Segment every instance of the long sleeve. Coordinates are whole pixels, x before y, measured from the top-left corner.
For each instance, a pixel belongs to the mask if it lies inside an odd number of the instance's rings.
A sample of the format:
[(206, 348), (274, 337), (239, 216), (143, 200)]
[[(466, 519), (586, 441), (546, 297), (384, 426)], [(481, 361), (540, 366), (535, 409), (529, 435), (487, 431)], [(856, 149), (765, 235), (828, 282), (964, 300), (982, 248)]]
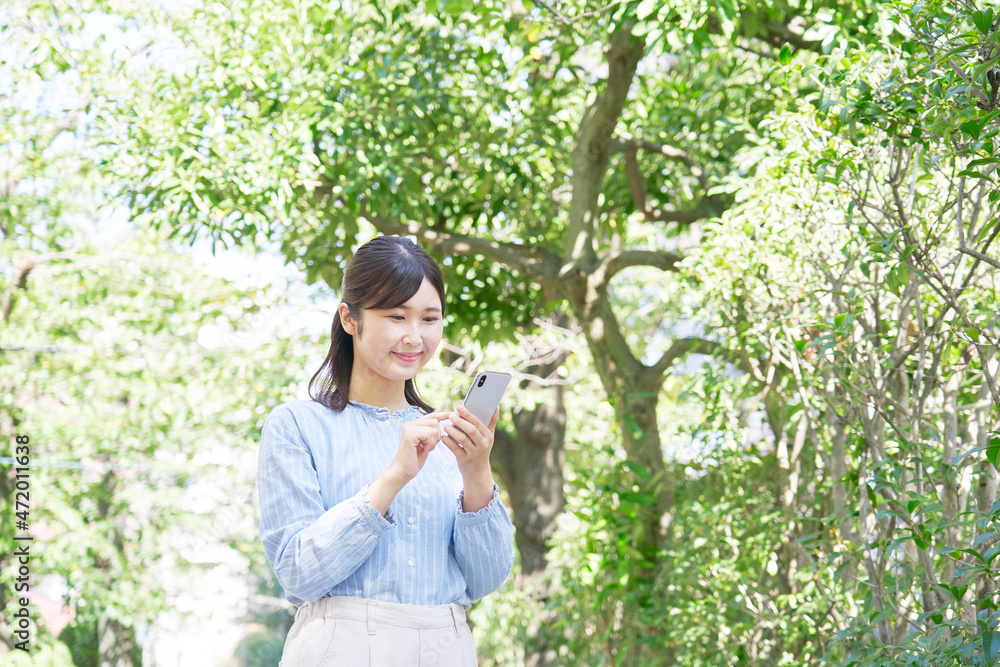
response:
[(466, 580), (467, 592), (471, 600), (479, 599), (498, 589), (506, 579), (512, 568), (514, 558), (513, 547), (513, 527), (505, 508), (500, 500), (498, 487), (494, 484), (494, 497), (485, 508), (473, 513), (463, 511), (463, 501), (464, 491), (459, 494), (457, 512), (453, 533), (456, 561)]
[(261, 519), (260, 533), (265, 552), (289, 602), (298, 607), (326, 596), (344, 596), (420, 605), (457, 603), (465, 606), (501, 586), (513, 563), (512, 526), (495, 488), (492, 501), (477, 513), (465, 513), (461, 509), (463, 481), (454, 453), (441, 445), (431, 452), (419, 474), (396, 495), (385, 518), (371, 506), (367, 496), (368, 485), (390, 466), (398, 451), (404, 425), (424, 414), (418, 406), (392, 412), (385, 408), (351, 402), (339, 412), (309, 399), (279, 405), (264, 422), (259, 458), (258, 484)]
[(367, 486), (351, 497), (325, 510), (314, 457), (296, 425), (273, 414), (265, 423), (259, 456), (258, 484), (261, 516), (260, 535), (266, 554), (279, 581), (287, 593), (307, 603), (319, 599), (358, 569), (371, 555), (381, 535), (392, 529), (394, 522), (381, 515), (367, 500)]

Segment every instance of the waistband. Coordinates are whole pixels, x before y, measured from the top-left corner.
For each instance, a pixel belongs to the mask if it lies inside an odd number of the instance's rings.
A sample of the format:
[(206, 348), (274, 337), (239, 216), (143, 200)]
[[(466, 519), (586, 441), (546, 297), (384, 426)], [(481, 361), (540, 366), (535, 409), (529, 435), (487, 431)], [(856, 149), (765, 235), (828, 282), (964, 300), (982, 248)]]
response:
[(459, 625), (466, 623), (466, 615), (464, 607), (457, 603), (438, 605), (414, 605), (372, 600), (343, 596), (331, 596), (303, 605), (296, 613), (296, 621), (300, 616), (348, 619), (367, 622), (369, 632), (373, 635), (378, 625), (383, 625), (416, 629), (455, 628), (457, 633)]

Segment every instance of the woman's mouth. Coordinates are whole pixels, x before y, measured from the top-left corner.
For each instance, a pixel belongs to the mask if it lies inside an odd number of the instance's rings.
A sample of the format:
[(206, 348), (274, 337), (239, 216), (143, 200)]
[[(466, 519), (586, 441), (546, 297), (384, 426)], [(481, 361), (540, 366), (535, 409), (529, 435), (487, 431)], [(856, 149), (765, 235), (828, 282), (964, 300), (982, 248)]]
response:
[(408, 363), (412, 363), (418, 361), (420, 357), (420, 353), (408, 353), (392, 352), (396, 357), (402, 361)]

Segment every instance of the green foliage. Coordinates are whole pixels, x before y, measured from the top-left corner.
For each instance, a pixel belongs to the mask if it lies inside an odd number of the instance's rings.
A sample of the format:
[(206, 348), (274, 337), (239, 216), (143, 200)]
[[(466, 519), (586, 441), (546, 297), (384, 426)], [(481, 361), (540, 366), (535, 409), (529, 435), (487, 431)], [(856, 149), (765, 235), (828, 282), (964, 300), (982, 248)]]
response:
[[(136, 75), (131, 95), (108, 102), (113, 131), (124, 135), (110, 147), (106, 166), (123, 180), (135, 214), (184, 238), (209, 237), (225, 246), (280, 241), (284, 253), (313, 280), (322, 279), (336, 289), (351, 249), (372, 235), (371, 227), (358, 222), (367, 215), (393, 220), (418, 220), (456, 231), (547, 246), (558, 233), (559, 215), (552, 202), (538, 204), (530, 193), (557, 175), (550, 147), (571, 135), (550, 125), (525, 124), (526, 117), (540, 112), (531, 98), (511, 99), (508, 94), (524, 80), (506, 64), (513, 54), (469, 42), (456, 19), (425, 13), (418, 4), (402, 3), (355, 12), (331, 11), (326, 4), (275, 3), (263, 14), (250, 3), (198, 6), (169, 18), (186, 65), (173, 68), (151, 61)], [(452, 326), (489, 335), (531, 321), (539, 287), (476, 257), (445, 259)], [(497, 304), (496, 317), (482, 318), (484, 303)], [(128, 161), (117, 159), (123, 143), (131, 148)]]
[(31, 651), (25, 652), (15, 650), (4, 655), (4, 664), (10, 667), (77, 667), (69, 651), (65, 645), (43, 645), (41, 646), (33, 646)]
[[(189, 564), (210, 541), (233, 542), (253, 524), (252, 506), (242, 502), (254, 472), (246, 469), (264, 412), (288, 396), (287, 387), (298, 379), (303, 347), (293, 337), (262, 343), (263, 327), (285, 295), (275, 290), (236, 286), (205, 275), (204, 268), (147, 231), (95, 247), (91, 220), (101, 214), (108, 183), (93, 168), (94, 151), (77, 139), (78, 123), (91, 100), (78, 75), (100, 71), (89, 82), (97, 86), (107, 62), (101, 50), (81, 37), (82, 17), (55, 13), (49, 4), (13, 6), (3, 29), (15, 55), (2, 63), (4, 76), (14, 75), (22, 85), (0, 100), (5, 192), (0, 201), (0, 241), (3, 338), (0, 350), (0, 435), (11, 440), (15, 432), (31, 436), (31, 533), (35, 538), (31, 564), (33, 583), (60, 581), (76, 620), (56, 638), (43, 622), (32, 627), (32, 664), (69, 664), (68, 645), (75, 664), (97, 664), (98, 621), (115, 621), (117, 645), (134, 639), (134, 630), (169, 606), (176, 581), (195, 569)], [(205, 474), (222, 468), (241, 477), (219, 476), (217, 487), (239, 510), (191, 505), (187, 494)], [(0, 606), (13, 610), (13, 571), (8, 557), (0, 561)], [(12, 467), (2, 466), (0, 510), (12, 516)], [(13, 553), (14, 524), (4, 520), (0, 538), (3, 553)], [(141, 660), (139, 644), (132, 643), (133, 661)], [(186, 539), (185, 532), (207, 536), (204, 541)]]
[[(444, 0), (356, 5), (240, 2), (139, 10), (107, 30), (157, 39), (128, 56), (69, 39), (86, 22), (63, 4), (20, 4), (28, 77), (41, 84), (93, 70), (81, 100), (100, 145), (96, 158), (139, 220), (185, 241), (206, 237), (223, 246), (279, 244), (287, 259), (336, 288), (347, 256), (377, 228), (452, 240), (438, 245), (449, 286), (449, 336), (458, 342), (507, 338), (568, 296), (575, 254), (571, 205), (593, 196), (585, 244), (606, 258), (621, 250), (677, 253), (680, 271), (664, 279), (661, 264), (629, 266), (602, 284), (591, 275), (577, 317), (587, 325), (590, 362), (572, 361), (567, 509), (551, 549), (551, 587), (544, 595), (511, 585), (475, 609), (484, 661), (515, 665), (539, 645), (554, 649), (556, 664), (992, 664), (997, 658), (997, 341), (997, 235), (998, 7), (935, 2), (731, 2), (503, 3)], [(63, 533), (45, 562), (102, 612), (128, 623), (153, 615), (166, 601), (144, 570), (167, 550), (161, 540), (181, 521), (179, 488), (205, 439), (241, 452), (263, 413), (240, 404), (273, 405), (293, 375), (277, 361), (284, 349), (234, 358), (196, 344), (199, 328), (266, 313), (271, 300), (189, 280), (195, 269), (135, 261), (156, 247), (148, 237), (106, 262), (55, 222), (90, 204), (71, 193), (100, 191), (87, 151), (51, 150), (51, 130), (73, 104), (35, 109), (17, 99), (2, 101), (5, 155), (25, 184), (0, 200), (9, 268), (3, 288), (18, 295), (13, 319), (0, 361), (25, 383), (3, 393), (19, 424), (36, 424), (48, 456), (92, 460), (98, 472), (40, 473), (55, 494), (39, 514)], [(595, 189), (574, 191), (578, 134), (602, 93), (624, 82), (630, 94), (612, 126), (613, 144), (581, 147), (607, 163)], [(629, 385), (628, 354), (649, 366), (676, 344), (714, 357), (658, 377), (644, 396)], [(609, 81), (601, 48), (625, 25), (643, 40), (644, 56), (632, 81)], [(23, 295), (9, 283), (28, 252), (44, 253), (51, 294), (32, 284)], [(622, 443), (664, 444), (665, 466), (655, 474), (627, 455)], [(223, 538), (259, 564), (259, 548), (236, 516)], [(650, 540), (650, 512), (669, 497), (664, 540)], [(262, 632), (252, 653), (270, 656), (275, 637)], [(556, 266), (548, 283), (529, 274), (534, 262)], [(64, 187), (57, 175), (80, 173), (79, 188)], [(652, 402), (652, 422), (627, 408)], [(446, 403), (454, 388), (430, 387), (434, 398)], [(247, 485), (233, 482), (229, 498), (246, 498)], [(42, 412), (55, 399), (62, 421)], [(73, 345), (67, 353), (26, 350)], [(599, 387), (593, 372), (613, 368)], [(112, 463), (135, 473), (124, 481)]]
[[(166, 562), (174, 563), (174, 576), (182, 576), (187, 558), (199, 558), (200, 543), (181, 539), (180, 530), (232, 539), (226, 532), (238, 529), (237, 517), (210, 506), (191, 507), (184, 490), (196, 484), (203, 475), (226, 469), (254, 475), (245, 465), (265, 413), (288, 395), (287, 388), (300, 378), (295, 341), (283, 338), (265, 346), (253, 342), (273, 305), (273, 296), (199, 278), (198, 268), (149, 241), (129, 241), (99, 254), (78, 240), (71, 258), (36, 267), (5, 328), (3, 362), (8, 380), (5, 410), (32, 442), (32, 486), (40, 501), (32, 513), (32, 530), (44, 551), (31, 561), (35, 576), (59, 575), (68, 587), (66, 602), (76, 610), (78, 624), (93, 628), (98, 615), (105, 615), (129, 627), (153, 619), (166, 605)], [(230, 326), (224, 346), (206, 341), (207, 326)], [(246, 494), (237, 484), (216, 483), (220, 493)], [(11, 545), (13, 525), (5, 522), (4, 541)], [(12, 497), (2, 499), (8, 513)], [(245, 504), (245, 520), (253, 521)]]
[[(995, 314), (995, 270), (981, 261), (951, 261), (969, 242), (987, 253), (989, 238), (979, 231), (996, 216), (989, 207), (992, 179), (969, 168), (981, 155), (994, 120), (979, 105), (959, 66), (945, 69), (919, 30), (933, 29), (938, 44), (949, 42), (948, 58), (962, 53), (960, 27), (968, 17), (930, 7), (905, 14), (879, 16), (890, 29), (884, 42), (807, 71), (824, 81), (827, 89), (794, 114), (762, 124), (757, 145), (739, 157), (749, 177), (733, 178), (728, 189), (739, 203), (720, 220), (688, 266), (722, 316), (716, 331), (751, 353), (748, 371), (771, 397), (764, 407), (774, 438), (786, 539), (794, 537), (814, 555), (797, 572), (831, 583), (854, 612), (819, 634), (827, 659), (848, 664), (978, 664), (991, 649), (996, 625), (995, 574), (986, 566), (995, 537), (988, 507), (996, 498), (981, 492), (997, 479), (986, 431), (996, 426), (993, 360), (998, 332)], [(804, 595), (809, 587), (798, 575), (786, 581), (793, 595)], [(926, 13), (940, 10), (932, 23)]]

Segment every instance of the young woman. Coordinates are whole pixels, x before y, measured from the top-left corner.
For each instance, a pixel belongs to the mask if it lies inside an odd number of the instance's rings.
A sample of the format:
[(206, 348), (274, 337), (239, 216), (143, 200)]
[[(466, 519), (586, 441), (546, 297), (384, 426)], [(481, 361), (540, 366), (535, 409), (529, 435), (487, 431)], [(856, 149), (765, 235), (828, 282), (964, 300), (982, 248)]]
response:
[(382, 236), (363, 245), (349, 262), (343, 278), (342, 301), (333, 320), (329, 353), (310, 383), (310, 400), (280, 405), (265, 421), (259, 458), (260, 534), (268, 559), (290, 602), (299, 608), (284, 647), (281, 667), (417, 665), (474, 667), (478, 660), (465, 613), (471, 602), (496, 590), (508, 576), (513, 562), (512, 527), (493, 479), (489, 460), (499, 409), (487, 425), (461, 406), (450, 412), (435, 412), (419, 397), (413, 378), (434, 354), (441, 339), (445, 304), (441, 269), (420, 246), (402, 237)]

